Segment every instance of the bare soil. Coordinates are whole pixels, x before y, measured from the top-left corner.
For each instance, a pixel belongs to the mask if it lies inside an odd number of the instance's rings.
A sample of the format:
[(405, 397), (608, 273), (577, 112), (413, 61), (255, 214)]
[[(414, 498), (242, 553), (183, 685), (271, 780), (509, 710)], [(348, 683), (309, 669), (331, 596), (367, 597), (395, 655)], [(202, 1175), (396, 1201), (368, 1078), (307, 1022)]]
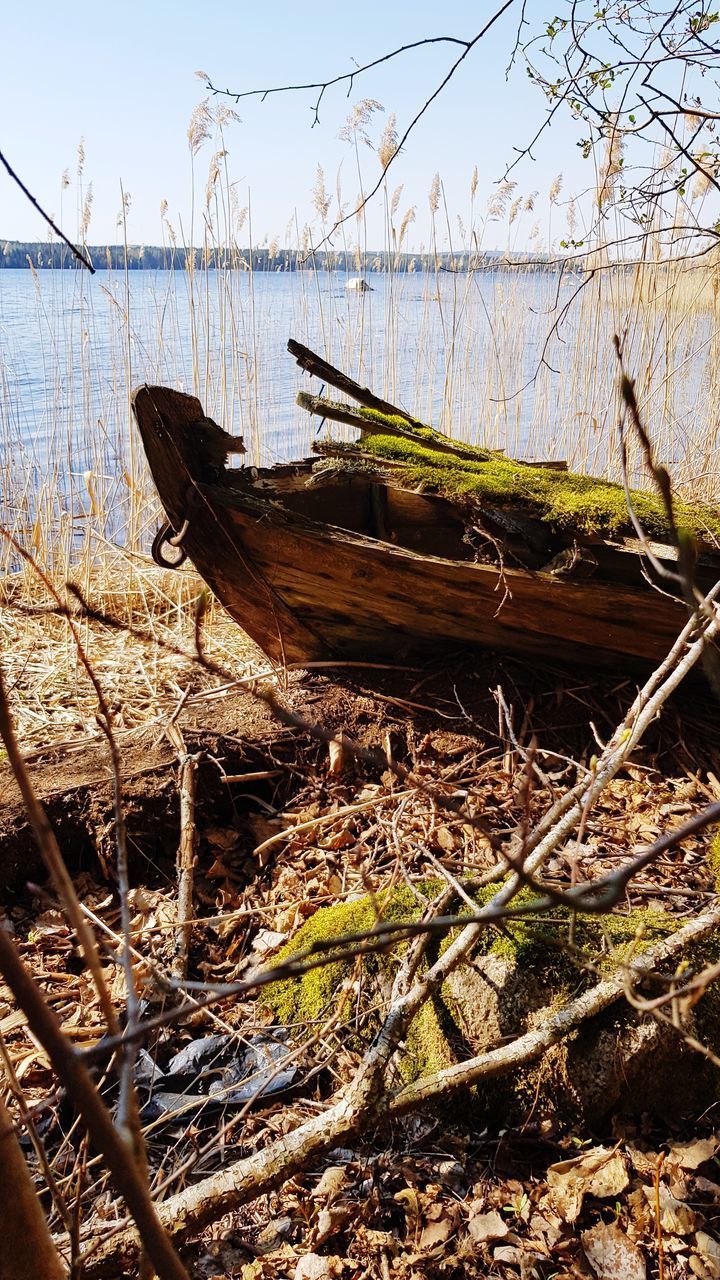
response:
[[(563, 672), (514, 660), (453, 654), (447, 662), (390, 670), (347, 670), (338, 682), (325, 674), (293, 672), (266, 687), (299, 718), (330, 733), (343, 732), (366, 748), (391, 746), (397, 760), (415, 765), (418, 744), (423, 744), (426, 772), (433, 760), (482, 753), (495, 759), (500, 769), (517, 765), (519, 755), (499, 721), (497, 691), (502, 689), (521, 745), (533, 738), (539, 751), (558, 754), (554, 771), (559, 781), (563, 760), (586, 764), (601, 739), (607, 737), (635, 692), (636, 683), (580, 670)], [(194, 700), (177, 717), (189, 751), (199, 756), (199, 808), (201, 825), (231, 819), (244, 790), (242, 782), (224, 783), (223, 778), (262, 771), (282, 759), (293, 763), (281, 790), (286, 801), (305, 773), (312, 779), (322, 750), (311, 734), (282, 725), (262, 698), (263, 681), (257, 693), (242, 687)], [(100, 853), (106, 872), (113, 861), (107, 845), (113, 814), (112, 778), (106, 741), (96, 730), (95, 736), (33, 748), (27, 756), (31, 777), (73, 870), (90, 866)], [(148, 726), (118, 733), (126, 815), (139, 878), (149, 876), (159, 848), (174, 859), (178, 831), (177, 754), (157, 720)], [(720, 722), (702, 688), (696, 687), (670, 704), (634, 760), (638, 783), (644, 771), (654, 792), (692, 783), (697, 794), (714, 798), (720, 776)], [(0, 765), (0, 895), (43, 874), (18, 789), (7, 763)]]

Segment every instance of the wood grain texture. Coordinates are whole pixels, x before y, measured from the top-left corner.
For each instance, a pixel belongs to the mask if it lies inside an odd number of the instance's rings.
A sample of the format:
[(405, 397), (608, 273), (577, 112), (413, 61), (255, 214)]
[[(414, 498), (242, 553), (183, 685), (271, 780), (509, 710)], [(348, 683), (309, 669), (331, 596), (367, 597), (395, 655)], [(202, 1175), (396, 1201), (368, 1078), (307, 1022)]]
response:
[[(621, 669), (660, 662), (687, 620), (683, 604), (654, 590), (641, 576), (639, 558), (605, 547), (601, 579), (560, 580), (547, 573), (475, 563), (462, 543), (462, 518), (444, 500), (387, 487), (387, 501), (378, 504), (377, 475), (337, 475), (309, 488), (310, 463), (257, 473), (223, 469), (230, 438), (204, 416), (198, 400), (163, 388), (143, 388), (135, 394), (135, 411), (155, 482), (174, 529), (189, 521), (184, 549), (232, 616), (274, 661), (307, 661), (332, 656), (359, 659), (458, 644), (477, 646), (550, 659)], [(406, 545), (390, 541), (384, 524), (393, 518)], [(435, 535), (436, 554), (424, 554)]]
[(296, 360), (301, 369), (354, 399), (363, 406), (374, 409), (382, 413), (400, 417), (413, 424), (416, 420), (404, 410), (378, 397), (368, 388), (363, 387), (327, 361), (296, 340), (291, 338), (287, 342), (287, 350)]

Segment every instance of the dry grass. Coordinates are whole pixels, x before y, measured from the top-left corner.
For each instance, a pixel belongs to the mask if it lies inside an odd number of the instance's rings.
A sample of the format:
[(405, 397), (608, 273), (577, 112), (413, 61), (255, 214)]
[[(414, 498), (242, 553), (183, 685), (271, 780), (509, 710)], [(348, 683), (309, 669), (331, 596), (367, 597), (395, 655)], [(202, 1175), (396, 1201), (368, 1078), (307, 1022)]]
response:
[[(272, 456), (286, 430), (296, 371), (285, 369), (284, 338), (291, 332), (367, 385), (451, 434), (526, 458), (566, 458), (572, 468), (618, 478), (616, 427), (619, 409), (612, 338), (623, 336), (626, 365), (636, 374), (639, 405), (661, 461), (669, 463), (681, 496), (714, 500), (720, 488), (720, 303), (712, 261), (691, 268), (668, 258), (583, 276), (521, 270), (415, 273), (397, 270), (398, 254), (407, 251), (416, 211), (403, 205), (401, 188), (384, 190), (385, 251), (396, 264), (374, 293), (347, 296), (342, 275), (308, 269), (296, 272), (282, 317), (274, 313), (269, 279), (245, 269), (241, 243), (253, 245), (250, 210), (240, 205), (227, 168), (223, 138), (228, 116), (210, 111), (192, 123), (193, 176), (204, 143), (212, 144), (202, 226), (205, 251), (225, 246), (233, 266), (212, 272), (206, 266), (145, 277), (113, 272), (100, 284), (79, 273), (34, 272), (34, 349), (42, 353), (45, 393), (23, 391), (26, 354), (7, 340), (0, 352), (2, 521), (60, 585), (70, 576), (100, 605), (144, 626), (187, 639), (189, 608), (199, 589), (193, 574), (160, 574), (150, 567), (147, 551), (159, 517), (158, 503), (130, 419), (130, 389), (143, 378), (195, 391), (208, 412), (235, 434), (245, 434), (250, 462)], [(0, 569), (13, 584), (0, 617), (5, 652), (24, 737), (87, 730), (93, 715), (80, 691), (71, 643), (58, 619), (28, 618), (13, 607), (37, 603), (37, 585), (6, 543), (0, 549)], [(462, 216), (450, 217), (440, 174), (429, 191), (431, 247), (465, 256), (504, 241), (509, 250), (524, 242), (548, 251), (531, 225), (545, 199), (552, 236), (581, 236), (575, 203), (565, 199), (559, 176), (544, 197), (504, 184), (484, 211), (476, 207), (476, 175)], [(89, 628), (92, 655), (128, 726), (157, 713), (181, 688), (173, 661)], [(300, 254), (357, 200), (328, 192), (320, 169), (314, 187), (315, 225), (292, 227), (283, 239)], [(210, 620), (211, 639), (242, 664), (246, 642), (217, 609)], [(363, 209), (338, 231), (338, 246), (360, 255), (368, 250)], [(370, 127), (365, 117), (349, 121), (348, 141), (358, 157), (358, 131)], [(163, 237), (171, 262), (176, 236), (163, 209)], [(390, 120), (378, 153), (382, 165), (394, 145)], [(313, 426), (296, 424), (299, 452), (308, 447)], [(639, 458), (631, 458), (631, 470), (640, 478)], [(594, 264), (608, 260), (601, 245)]]
[[(128, 732), (155, 721), (166, 721), (183, 699), (216, 686), (218, 681), (194, 662), (194, 607), (204, 587), (194, 572), (167, 573), (149, 565), (121, 574), (118, 565), (109, 565), (94, 577), (87, 592), (93, 605), (134, 629), (113, 628), (86, 617), (77, 619), (78, 632), (113, 713), (116, 731)], [(52, 600), (24, 576), (7, 586), (0, 607), (0, 639), (11, 707), (19, 736), (27, 750), (38, 749), (50, 744), (101, 736), (96, 718), (97, 702), (65, 618), (51, 611)], [(237, 679), (268, 668), (266, 659), (217, 603), (212, 603), (202, 623), (206, 654), (224, 666)], [(185, 657), (171, 650), (184, 650)]]

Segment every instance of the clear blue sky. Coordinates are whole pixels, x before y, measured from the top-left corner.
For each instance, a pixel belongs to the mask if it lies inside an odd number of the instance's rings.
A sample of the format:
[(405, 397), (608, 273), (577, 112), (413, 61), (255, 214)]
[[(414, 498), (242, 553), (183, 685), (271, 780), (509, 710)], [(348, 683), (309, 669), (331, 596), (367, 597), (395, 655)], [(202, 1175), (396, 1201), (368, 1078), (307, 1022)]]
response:
[[(422, 0), (410, 5), (367, 0), (352, 6), (318, 0), (307, 8), (282, 0), (273, 4), (128, 1), (122, 5), (79, 0), (69, 9), (41, 0), (29, 7), (8, 5), (3, 16), (3, 73), (0, 79), (0, 147), (40, 202), (59, 218), (70, 237), (77, 233), (76, 149), (84, 138), (85, 182), (92, 181), (94, 197), (89, 242), (117, 242), (121, 184), (131, 197), (127, 236), (131, 243), (158, 243), (161, 238), (159, 203), (167, 199), (170, 222), (188, 236), (192, 201), (187, 128), (192, 111), (206, 94), (194, 72), (204, 69), (216, 84), (239, 89), (326, 78), (410, 40), (441, 33), (471, 37), (496, 8), (496, 3), (447, 0), (442, 6)], [(254, 241), (276, 237), (283, 243), (289, 220), (318, 222), (311, 198), (318, 162), (324, 167), (326, 187), (334, 194), (339, 171), (344, 200), (354, 204), (359, 188), (352, 149), (337, 137), (354, 102), (371, 96), (396, 113), (400, 132), (444, 74), (454, 56), (452, 45), (409, 53), (358, 81), (348, 101), (342, 87), (326, 94), (319, 125), (312, 129), (311, 93), (243, 100), (237, 107), (242, 121), (226, 128), (227, 163), (242, 206), (251, 195)], [(515, 148), (527, 142), (542, 119), (546, 104), (519, 64), (507, 83), (505, 75), (520, 9), (518, 1), (470, 57), (418, 127), (387, 178), (390, 191), (403, 182), (398, 217), (412, 204), (418, 208), (411, 244), (429, 240), (428, 192), (436, 171), (441, 175), (456, 237), (458, 213), (467, 222), (471, 173), (478, 166), (477, 210), (481, 216)], [(545, 137), (534, 163), (526, 159), (515, 173), (518, 194), (540, 191), (535, 214), (525, 213), (512, 232), (521, 248), (537, 220), (548, 237), (548, 190), (557, 173), (564, 173), (563, 198), (581, 191), (593, 179), (577, 148), (578, 128), (565, 114)], [(45, 239), (42, 220), (0, 171), (0, 239)], [(198, 203), (202, 201), (213, 144), (206, 143), (196, 160)], [(382, 244), (380, 207), (368, 213), (368, 245)], [(368, 186), (379, 173), (377, 156), (363, 147), (364, 178)], [(530, 20), (536, 25), (559, 7), (529, 0)], [(484, 245), (505, 247), (507, 228), (488, 226)], [(564, 211), (553, 211), (552, 237), (564, 232)], [(61, 176), (69, 170), (72, 184), (61, 196)], [(372, 137), (379, 138), (385, 117), (377, 116)]]

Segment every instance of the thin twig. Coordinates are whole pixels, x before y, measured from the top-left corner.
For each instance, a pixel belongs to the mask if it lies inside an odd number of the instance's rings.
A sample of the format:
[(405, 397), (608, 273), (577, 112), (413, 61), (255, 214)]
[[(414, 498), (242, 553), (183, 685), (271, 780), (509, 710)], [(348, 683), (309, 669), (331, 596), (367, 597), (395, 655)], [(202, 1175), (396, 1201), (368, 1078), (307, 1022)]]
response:
[(174, 722), (166, 725), (166, 733), (178, 754), (178, 781), (180, 824), (180, 835), (177, 856), (177, 923), (175, 937), (175, 950), (172, 965), (172, 976), (182, 982), (187, 976), (187, 970), (193, 914), (193, 891), (196, 837), (195, 812), (195, 793), (198, 756), (188, 753), (182, 733)]
[(159, 1220), (131, 1146), (117, 1130), (85, 1066), (62, 1032), (60, 1025), (36, 984), (25, 968), (7, 931), (0, 927), (0, 972), (27, 1018), (30, 1029), (48, 1055), (56, 1072), (73, 1100), (93, 1141), (104, 1156), (118, 1190), (122, 1194), (137, 1225), (144, 1246), (162, 1280), (188, 1280), (188, 1276)]
[(70, 249), (74, 256), (91, 274), (95, 274), (95, 269), (88, 257), (70, 241), (34, 197), (9, 163), (4, 154), (0, 150), (0, 161), (13, 181), (15, 182), (26, 197), (53, 231), (66, 245)]

